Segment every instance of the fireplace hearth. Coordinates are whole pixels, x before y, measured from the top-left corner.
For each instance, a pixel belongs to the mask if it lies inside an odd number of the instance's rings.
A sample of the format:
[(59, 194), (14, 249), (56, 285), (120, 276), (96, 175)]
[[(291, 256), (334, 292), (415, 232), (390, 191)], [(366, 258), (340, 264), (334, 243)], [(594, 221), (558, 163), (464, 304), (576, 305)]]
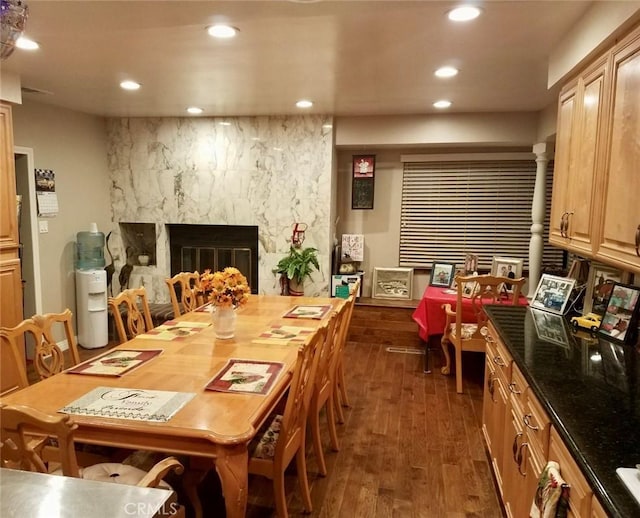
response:
[(231, 266), (238, 268), (247, 278), (253, 294), (258, 294), (258, 226), (222, 225), (178, 224), (167, 224), (170, 253), (170, 267), (172, 276), (182, 271), (195, 271), (202, 272), (207, 269), (215, 271)]

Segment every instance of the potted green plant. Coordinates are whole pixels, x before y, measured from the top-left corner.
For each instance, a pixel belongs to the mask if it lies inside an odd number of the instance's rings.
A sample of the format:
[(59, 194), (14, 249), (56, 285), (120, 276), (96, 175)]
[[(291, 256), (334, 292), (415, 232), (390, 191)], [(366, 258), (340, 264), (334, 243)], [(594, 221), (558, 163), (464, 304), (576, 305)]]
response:
[(280, 281), (282, 290), (282, 294), (287, 294), (297, 296), (301, 296), (305, 293), (303, 285), (306, 277), (310, 277), (311, 273), (314, 269), (319, 271), (319, 264), (317, 256), (317, 249), (311, 247), (300, 249), (291, 246), (288, 255), (282, 258), (272, 272), (280, 274)]

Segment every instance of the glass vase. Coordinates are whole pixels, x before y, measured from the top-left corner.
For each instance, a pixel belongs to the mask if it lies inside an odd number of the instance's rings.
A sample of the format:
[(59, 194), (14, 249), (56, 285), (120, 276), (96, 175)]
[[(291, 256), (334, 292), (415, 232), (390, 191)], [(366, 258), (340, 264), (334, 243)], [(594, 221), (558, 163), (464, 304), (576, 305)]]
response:
[(230, 339), (234, 337), (236, 325), (236, 313), (234, 308), (230, 307), (214, 307), (212, 314), (213, 325), (216, 338), (221, 339)]

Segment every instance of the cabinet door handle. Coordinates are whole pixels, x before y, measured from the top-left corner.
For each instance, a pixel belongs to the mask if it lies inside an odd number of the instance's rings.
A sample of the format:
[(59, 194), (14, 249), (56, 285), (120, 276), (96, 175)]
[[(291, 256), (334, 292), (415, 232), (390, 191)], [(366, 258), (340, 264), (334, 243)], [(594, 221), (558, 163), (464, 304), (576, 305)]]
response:
[(539, 426), (530, 424), (530, 419), (532, 418), (532, 414), (525, 414), (522, 419), (525, 426), (530, 429), (534, 431), (538, 431), (540, 430)]
[(500, 356), (496, 356), (493, 358), (493, 362), (497, 365), (501, 367), (505, 367), (506, 365)]
[(517, 387), (515, 382), (511, 382), (508, 387), (511, 393), (517, 395), (521, 395), (522, 393), (521, 391), (517, 390), (516, 386)]
[(517, 457), (520, 449), (517, 442), (519, 437), (523, 436), (523, 432), (519, 432), (515, 434), (513, 443), (512, 447), (513, 459), (515, 463), (518, 463)]
[(524, 441), (521, 445), (519, 450), (517, 463), (518, 465), (518, 471), (521, 476), (526, 477), (527, 473), (522, 471), (522, 462), (524, 458), (523, 452), (524, 448), (528, 448), (528, 443)]
[(494, 396), (495, 389), (494, 387), (494, 383), (496, 380), (494, 376), (494, 373), (491, 373), (488, 378), (487, 383), (487, 388), (492, 402), (494, 403), (496, 402), (493, 396)]
[(565, 238), (567, 237), (566, 230), (567, 224), (568, 212), (564, 212), (561, 217), (560, 227), (560, 231), (561, 237)]
[(636, 253), (640, 258), (640, 225), (638, 225), (635, 235), (635, 249)]

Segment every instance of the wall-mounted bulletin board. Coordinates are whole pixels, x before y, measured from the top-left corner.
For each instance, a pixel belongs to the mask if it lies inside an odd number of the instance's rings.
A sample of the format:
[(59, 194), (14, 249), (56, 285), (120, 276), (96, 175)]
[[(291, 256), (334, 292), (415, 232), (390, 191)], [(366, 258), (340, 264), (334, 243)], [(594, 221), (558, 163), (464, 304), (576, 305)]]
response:
[(375, 155), (354, 155), (352, 158), (352, 209), (373, 209), (374, 197), (375, 167)]

